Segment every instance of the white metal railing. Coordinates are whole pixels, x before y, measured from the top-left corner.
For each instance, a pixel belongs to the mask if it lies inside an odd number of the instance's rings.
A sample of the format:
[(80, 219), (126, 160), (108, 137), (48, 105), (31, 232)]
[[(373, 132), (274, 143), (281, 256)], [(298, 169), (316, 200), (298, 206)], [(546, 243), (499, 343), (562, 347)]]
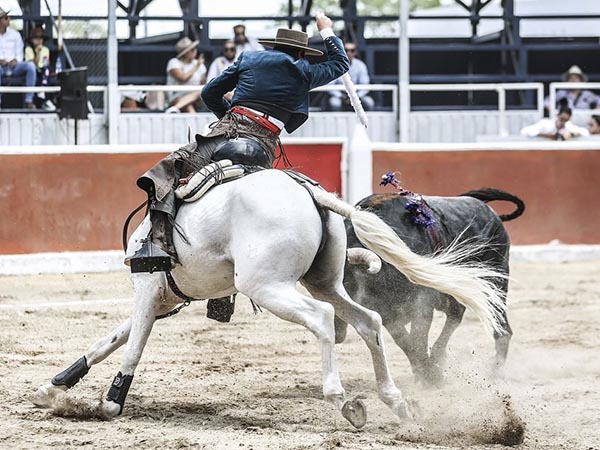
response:
[[(60, 86), (33, 86), (29, 87), (25, 86), (0, 86), (0, 94), (7, 93), (27, 93), (31, 92), (36, 93), (40, 93), (44, 92), (53, 93), (60, 92)], [(87, 92), (104, 92), (108, 89), (106, 86), (94, 85), (87, 85)]]
[(550, 117), (554, 116), (556, 108), (556, 94), (559, 89), (600, 89), (600, 82), (554, 82), (549, 84), (549, 101), (548, 108)]
[[(163, 92), (195, 92), (204, 86), (190, 86), (168, 85), (120, 85), (118, 88), (120, 92), (130, 91)], [(360, 84), (355, 85), (356, 91), (375, 91), (392, 92), (392, 111), (396, 113), (398, 105), (398, 97), (397, 93), (398, 89), (398, 85), (386, 84)], [(311, 90), (311, 92), (343, 91), (346, 88), (342, 85), (326, 85)]]
[[(204, 87), (204, 85), (119, 85), (117, 90), (121, 93), (126, 92), (196, 92)], [(396, 114), (398, 106), (398, 86), (391, 84), (360, 84), (355, 86), (357, 91), (380, 91), (392, 93), (392, 111)], [(7, 93), (27, 93), (31, 92), (36, 93), (55, 93), (60, 92), (60, 86), (37, 86), (33, 87), (15, 86), (0, 86), (0, 94)], [(336, 91), (342, 91), (346, 89), (343, 85), (326, 85), (311, 90), (311, 92)], [(86, 88), (88, 92), (103, 92), (106, 97), (108, 86), (90, 85)]]
[(523, 90), (535, 90), (537, 94), (537, 108), (540, 118), (543, 117), (544, 100), (543, 89), (543, 83), (533, 82), (528, 83), (503, 83), (455, 84), (415, 84), (409, 85), (410, 91), (496, 91), (498, 95), (498, 110), (499, 114), (498, 125), (500, 135), (508, 135), (506, 116), (506, 91)]

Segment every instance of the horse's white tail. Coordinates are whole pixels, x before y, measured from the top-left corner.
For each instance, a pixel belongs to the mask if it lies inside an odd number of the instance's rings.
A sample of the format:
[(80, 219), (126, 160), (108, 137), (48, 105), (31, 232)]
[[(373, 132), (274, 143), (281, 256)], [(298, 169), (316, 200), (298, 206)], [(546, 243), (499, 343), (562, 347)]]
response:
[(458, 249), (455, 245), (440, 254), (428, 257), (415, 254), (408, 247), (389, 226), (373, 213), (360, 210), (339, 199), (334, 195), (321, 189), (313, 189), (315, 199), (322, 206), (351, 220), (356, 235), (362, 244), (399, 270), (403, 274), (413, 283), (432, 288), (453, 297), (476, 314), (490, 333), (497, 332), (503, 334), (503, 316), (506, 308), (501, 291), (492, 280), (499, 278), (506, 278), (505, 274), (500, 273), (481, 264), (464, 262), (466, 258), (481, 249), (478, 246)]

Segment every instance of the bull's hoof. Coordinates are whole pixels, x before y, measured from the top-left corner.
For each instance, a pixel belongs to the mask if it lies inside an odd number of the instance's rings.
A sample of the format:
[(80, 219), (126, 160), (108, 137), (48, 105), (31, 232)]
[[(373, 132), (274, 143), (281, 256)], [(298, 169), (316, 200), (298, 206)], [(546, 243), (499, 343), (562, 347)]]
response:
[(417, 421), (422, 417), (423, 417), (423, 413), (422, 409), (417, 401), (409, 399), (405, 399), (405, 403), (401, 404), (404, 406), (404, 418), (408, 418), (412, 420)]
[(104, 419), (109, 420), (114, 418), (121, 414), (122, 408), (119, 404), (110, 400), (103, 400), (100, 406), (100, 410), (102, 415)]
[(65, 386), (56, 386), (50, 383), (42, 386), (34, 393), (28, 398), (36, 407), (43, 408), (52, 408), (54, 400), (58, 394), (65, 392), (68, 388)]
[(355, 428), (360, 429), (365, 425), (367, 417), (367, 413), (365, 404), (360, 399), (356, 398), (345, 402), (342, 408), (341, 412), (344, 418), (346, 418)]

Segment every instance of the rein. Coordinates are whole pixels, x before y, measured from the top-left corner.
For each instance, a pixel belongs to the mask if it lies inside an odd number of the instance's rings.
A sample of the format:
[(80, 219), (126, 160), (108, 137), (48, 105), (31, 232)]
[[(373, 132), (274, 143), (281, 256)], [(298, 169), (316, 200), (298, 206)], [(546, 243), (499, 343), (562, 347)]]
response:
[(123, 246), (124, 251), (127, 252), (127, 242), (128, 228), (130, 223), (132, 219), (145, 205), (149, 205), (148, 201), (145, 201), (141, 204), (134, 210), (130, 213), (125, 222), (123, 228), (122, 238)]

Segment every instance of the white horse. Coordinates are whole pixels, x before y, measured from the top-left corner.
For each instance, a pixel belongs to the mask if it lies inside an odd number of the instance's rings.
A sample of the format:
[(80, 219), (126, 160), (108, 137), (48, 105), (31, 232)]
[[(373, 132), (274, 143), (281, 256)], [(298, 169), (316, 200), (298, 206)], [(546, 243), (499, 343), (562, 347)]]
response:
[[(342, 216), (350, 219), (362, 243), (407, 276), (411, 281), (448, 293), (474, 311), (489, 329), (501, 332), (500, 322), (504, 305), (491, 279), (500, 275), (485, 268), (461, 263), (466, 251), (453, 250), (435, 257), (423, 257), (412, 253), (395, 233), (374, 214), (357, 209), (318, 187), (310, 186), (316, 202), (327, 210), (326, 242), (319, 252), (323, 231), (321, 219), (310, 193), (287, 175), (278, 170), (265, 170), (216, 187), (197, 202), (183, 204), (175, 221), (187, 237), (188, 243), (175, 232), (175, 244), (181, 264), (171, 272), (176, 283), (186, 295), (197, 298), (216, 298), (240, 292), (278, 317), (304, 326), (316, 336), (321, 346), (323, 390), (324, 398), (333, 404), (356, 427), (364, 426), (367, 411), (360, 400), (348, 400), (338, 374), (334, 345), (335, 340), (334, 319), (335, 314), (354, 327), (370, 349), (379, 397), (397, 416), (403, 418), (410, 414), (401, 393), (392, 379), (386, 358), (380, 315), (354, 302), (345, 291), (342, 282), (346, 253), (346, 234)], [(121, 414), (128, 388), (157, 315), (170, 311), (182, 301), (170, 291), (164, 273), (141, 273), (131, 275), (134, 291), (134, 311), (131, 317), (88, 349), (83, 358), (55, 377), (51, 383), (41, 386), (31, 399), (36, 405), (49, 408), (93, 366), (101, 361), (123, 344), (127, 343), (124, 359), (107, 397), (98, 407), (102, 416), (111, 418)], [(131, 237), (128, 253), (133, 253), (147, 234), (149, 225), (147, 218)], [(315, 298), (300, 293), (295, 287), (299, 280)]]

